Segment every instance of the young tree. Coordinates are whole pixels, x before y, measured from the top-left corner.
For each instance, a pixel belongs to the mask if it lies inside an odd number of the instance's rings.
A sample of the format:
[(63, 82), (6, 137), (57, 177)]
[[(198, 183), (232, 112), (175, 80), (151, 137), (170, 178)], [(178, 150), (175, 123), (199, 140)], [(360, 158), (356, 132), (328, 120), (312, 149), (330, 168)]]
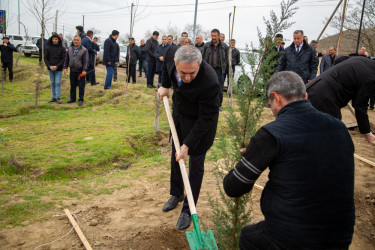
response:
[[(237, 162), (241, 159), (240, 148), (244, 148), (247, 141), (255, 134), (264, 106), (265, 86), (270, 76), (271, 69), (275, 64), (274, 60), (276, 52), (271, 49), (275, 44), (273, 41), (276, 34), (290, 27), (293, 24), (286, 21), (298, 10), (294, 6), (297, 0), (281, 1), (281, 13), (279, 18), (274, 11), (270, 11), (270, 20), (264, 19), (266, 29), (263, 35), (258, 27), (259, 47), (257, 50), (251, 44), (252, 50), (247, 45), (247, 57), (252, 69), (252, 80), (248, 77), (242, 77), (237, 84), (234, 85), (234, 94), (237, 100), (237, 106), (233, 106), (227, 105), (228, 114), (225, 117), (227, 127), (222, 128), (222, 133), (219, 141), (217, 145), (218, 150), (215, 153), (224, 160), (218, 162), (214, 173), (216, 177), (220, 200), (215, 200), (210, 197), (210, 203), (213, 209), (212, 220), (215, 225), (214, 233), (220, 249), (238, 249), (238, 243), (241, 229), (251, 221), (251, 205), (249, 208), (249, 203), (251, 200), (251, 193), (238, 198), (231, 198), (226, 195), (222, 187), (222, 183), (224, 176), (230, 169), (234, 168)], [(245, 74), (243, 66), (241, 71)]]

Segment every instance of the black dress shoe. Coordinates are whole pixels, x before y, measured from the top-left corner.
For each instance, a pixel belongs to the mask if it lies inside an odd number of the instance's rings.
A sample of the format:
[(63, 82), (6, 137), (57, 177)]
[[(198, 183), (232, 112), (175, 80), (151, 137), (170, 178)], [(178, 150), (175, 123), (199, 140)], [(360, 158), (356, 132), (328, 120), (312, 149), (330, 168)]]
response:
[(96, 82), (96, 83), (90, 85), (92, 86), (100, 84), (98, 83), (100, 82)]
[(191, 216), (187, 213), (186, 212), (182, 212), (177, 222), (177, 226), (176, 224), (177, 229), (182, 230), (183, 230), (189, 227), (190, 225), (191, 220)]
[(157, 88), (153, 85), (148, 85), (147, 88)]
[(105, 90), (110, 89), (114, 89), (111, 87), (106, 87), (104, 88)]
[(163, 208), (163, 211), (166, 212), (171, 210), (175, 208), (176, 208), (176, 207), (178, 203), (183, 201), (184, 197), (184, 195), (179, 196), (181, 197), (173, 196), (166, 202), (166, 203)]
[(74, 100), (71, 100), (67, 101), (67, 103), (74, 103), (76, 101)]
[(49, 103), (56, 102), (56, 100), (57, 99), (53, 98), (49, 101)]

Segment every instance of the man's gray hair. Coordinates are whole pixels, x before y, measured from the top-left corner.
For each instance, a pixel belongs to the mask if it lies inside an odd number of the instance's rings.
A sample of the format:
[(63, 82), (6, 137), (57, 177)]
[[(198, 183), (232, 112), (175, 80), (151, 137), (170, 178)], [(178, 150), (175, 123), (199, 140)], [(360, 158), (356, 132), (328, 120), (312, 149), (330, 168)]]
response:
[(186, 46), (182, 46), (176, 51), (174, 59), (175, 59), (175, 64), (177, 65), (179, 61), (181, 61), (187, 64), (193, 64), (194, 62), (198, 62), (199, 66), (201, 64), (202, 60), (202, 55), (199, 49), (192, 45), (184, 45)]
[(337, 50), (336, 46), (332, 45), (328, 48), (332, 48), (336, 51)]
[(303, 30), (296, 30), (295, 29), (294, 34), (299, 34), (300, 32), (303, 36), (304, 34)]
[(76, 37), (80, 38), (78, 39), (81, 40), (81, 37), (79, 35), (75, 35), (73, 39)]
[(177, 41), (179, 45), (180, 45), (185, 42), (186, 39), (190, 45), (193, 45), (191, 39), (187, 37), (181, 37), (177, 39), (179, 40)]
[(294, 99), (299, 100), (304, 99), (306, 91), (305, 85), (302, 79), (299, 75), (294, 72), (290, 71), (284, 71), (275, 74), (269, 81), (266, 88), (267, 98), (272, 100), (272, 92), (275, 92), (279, 94), (289, 101), (294, 100)]

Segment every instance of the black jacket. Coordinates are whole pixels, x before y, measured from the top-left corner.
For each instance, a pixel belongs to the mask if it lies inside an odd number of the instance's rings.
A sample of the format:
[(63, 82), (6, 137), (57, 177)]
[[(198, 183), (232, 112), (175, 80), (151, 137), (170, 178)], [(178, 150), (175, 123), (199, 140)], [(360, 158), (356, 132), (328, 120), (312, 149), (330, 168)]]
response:
[(304, 42), (302, 47), (299, 53), (297, 55), (294, 43), (285, 49), (285, 53), (281, 59), (278, 65), (276, 72), (285, 71), (292, 71), (300, 75), (303, 80), (305, 84), (310, 80), (314, 79), (316, 77), (319, 61), (317, 57), (316, 58), (316, 53), (315, 49), (311, 46)]
[(155, 51), (159, 44), (157, 40), (154, 40), (152, 37), (146, 41), (145, 49), (147, 54), (147, 61), (156, 63), (156, 59), (154, 55)]
[(94, 59), (96, 55), (96, 51), (94, 45), (94, 44), (89, 37), (85, 36), (84, 37), (81, 41), (82, 46), (84, 47), (88, 50), (89, 60), (89, 65), (92, 66), (93, 66), (94, 62)]
[(156, 68), (155, 72), (162, 72), (163, 68), (163, 61), (160, 61), (159, 58), (161, 56), (165, 57), (165, 55), (167, 51), (171, 46), (172, 45), (166, 44), (167, 45), (160, 44), (157, 48), (154, 54), (156, 59)]
[[(62, 71), (66, 54), (66, 49), (63, 47), (62, 42), (60, 38), (56, 33), (49, 38), (47, 43), (47, 47), (45, 51), (44, 60), (46, 64), (48, 70), (50, 70), (50, 66), (58, 66), (57, 71)], [(52, 40), (53, 36), (59, 39), (59, 43), (57, 45), (53, 44)]]
[(139, 47), (141, 54), (141, 56), (139, 60), (142, 61), (146, 61), (147, 57), (147, 54), (145, 46), (147, 45), (140, 45)]
[(214, 70), (203, 60), (200, 66), (199, 71), (195, 79), (189, 83), (184, 83), (180, 86), (177, 85), (177, 81), (175, 75), (176, 69), (174, 61), (174, 55), (179, 46), (172, 46), (166, 53), (163, 67), (162, 86), (166, 88), (173, 87), (174, 91), (172, 98), (173, 104), (173, 117), (181, 145), (184, 144), (189, 147), (189, 155), (198, 155), (206, 153), (213, 143), (215, 137), (219, 113), (219, 109), (220, 101), (219, 96), (220, 88), (217, 76)]
[[(220, 56), (222, 73), (223, 75), (225, 74), (228, 63), (228, 46), (223, 43), (220, 40), (219, 43), (217, 46), (219, 46), (220, 51), (219, 52)], [(209, 61), (209, 57), (211, 52), (212, 46), (213, 48), (212, 42), (207, 42), (206, 44), (205, 42), (204, 49), (202, 54), (202, 58), (208, 63)]]
[(141, 53), (138, 46), (134, 44), (133, 46), (129, 46), (127, 47), (126, 62), (128, 66), (129, 64), (129, 53), (130, 55), (130, 65), (135, 65), (141, 56)]
[[(42, 38), (39, 38), (37, 41), (36, 45), (38, 48), (40, 52), (42, 49)], [(43, 41), (44, 45), (43, 44), (44, 50), (45, 50), (47, 46), (48, 40), (44, 38), (43, 37)]]
[(367, 113), (368, 101), (371, 95), (375, 95), (375, 61), (369, 59), (361, 56), (357, 56), (349, 59), (334, 66), (324, 72), (308, 84), (306, 86), (308, 97), (313, 106), (319, 110), (335, 117), (341, 119), (341, 108), (346, 106), (351, 99), (355, 111), (355, 113), (359, 129), (362, 134), (370, 133), (370, 126)]
[(7, 46), (2, 45), (0, 46), (1, 56), (1, 62), (4, 63), (13, 62), (13, 51), (16, 51), (15, 47), (11, 43), (7, 43)]
[(203, 54), (204, 48), (204, 44), (205, 44), (203, 41), (201, 45), (195, 44), (195, 47), (199, 49), (202, 54)]
[[(232, 66), (235, 66), (240, 64), (240, 53), (238, 49), (237, 48), (233, 48), (232, 51)], [(231, 49), (230, 47), (229, 49)]]
[(106, 39), (104, 43), (103, 63), (105, 65), (107, 65), (110, 61), (112, 67), (113, 66), (115, 65), (116, 58), (118, 53), (116, 45), (116, 41), (110, 34), (109, 38)]

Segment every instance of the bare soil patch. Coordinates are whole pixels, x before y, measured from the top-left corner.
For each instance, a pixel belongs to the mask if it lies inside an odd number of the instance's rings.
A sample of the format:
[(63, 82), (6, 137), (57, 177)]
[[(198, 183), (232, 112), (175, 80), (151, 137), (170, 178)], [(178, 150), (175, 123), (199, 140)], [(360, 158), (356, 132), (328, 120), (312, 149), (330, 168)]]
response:
[[(77, 218), (83, 232), (94, 249), (189, 249), (185, 234), (175, 228), (181, 209), (181, 202), (176, 209), (166, 213), (162, 213), (162, 208), (169, 196), (169, 185), (168, 178), (159, 180), (151, 177), (158, 173), (165, 173), (168, 177), (169, 169), (158, 166), (153, 166), (147, 170), (145, 174), (137, 179), (126, 178), (122, 182), (130, 184), (130, 187), (116, 191), (112, 194), (97, 196), (93, 200), (79, 201), (67, 201), (56, 209), (52, 213), (59, 216), (50, 217), (40, 222), (21, 227), (0, 230), (0, 249), (33, 249), (41, 244), (53, 241), (63, 236), (71, 229), (71, 225), (64, 215), (63, 209), (68, 208)], [(356, 218), (355, 233), (350, 250), (375, 249), (375, 174), (373, 166), (355, 159), (355, 192)], [(201, 195), (198, 202), (197, 209), (201, 223), (212, 229), (213, 227), (210, 221), (211, 209), (208, 202), (208, 193), (212, 196), (218, 196), (218, 192), (212, 172), (214, 163), (207, 163), (203, 183)], [(375, 161), (375, 147), (367, 143), (358, 131), (349, 131), (355, 144), (357, 154), (370, 160)], [(64, 238), (50, 245), (38, 249), (84, 249), (76, 233), (73, 232)], [(253, 189), (253, 223), (257, 222), (263, 219), (260, 209), (259, 202), (261, 191)], [(167, 149), (165, 155), (170, 154), (170, 144), (167, 145), (166, 135), (158, 134), (154, 142)], [(343, 113), (343, 122), (351, 122), (353, 118), (349, 111), (344, 108)], [(263, 187), (267, 180), (267, 172), (264, 172), (257, 183)], [(370, 120), (374, 131), (375, 112), (369, 112)], [(266, 116), (271, 118), (270, 111), (266, 110)], [(189, 229), (189, 231), (193, 230), (192, 224)], [(131, 169), (122, 171), (131, 171)]]

